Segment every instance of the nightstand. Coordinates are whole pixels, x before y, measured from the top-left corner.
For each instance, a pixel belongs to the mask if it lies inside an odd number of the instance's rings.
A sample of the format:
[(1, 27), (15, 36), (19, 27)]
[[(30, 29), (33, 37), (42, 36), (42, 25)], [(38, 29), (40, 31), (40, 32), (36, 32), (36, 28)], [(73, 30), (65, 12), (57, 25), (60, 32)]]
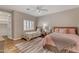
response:
[(42, 32), (41, 37), (44, 37), (49, 34), (46, 32)]

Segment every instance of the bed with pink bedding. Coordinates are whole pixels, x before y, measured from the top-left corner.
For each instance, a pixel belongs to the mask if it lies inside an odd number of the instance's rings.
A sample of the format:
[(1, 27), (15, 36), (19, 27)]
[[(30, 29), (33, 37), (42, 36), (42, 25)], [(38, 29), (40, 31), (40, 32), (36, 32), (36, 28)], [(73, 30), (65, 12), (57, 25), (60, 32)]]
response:
[[(74, 31), (70, 33), (66, 32), (68, 33), (63, 32), (65, 33), (60, 33), (64, 31), (58, 32), (56, 32), (56, 31), (48, 35), (44, 38), (43, 39), (43, 47), (48, 49), (54, 52), (64, 52), (62, 51), (67, 52), (73, 52), (78, 53), (79, 51), (79, 37), (76, 33), (75, 35), (76, 30), (74, 33)], [(69, 27), (70, 28), (66, 27), (68, 28), (64, 27), (63, 29), (66, 29), (64, 28), (68, 29), (72, 28), (71, 29), (73, 28)], [(77, 30), (75, 28), (72, 29)], [(59, 28), (60, 30), (60, 27), (56, 27)], [(56, 28), (56, 30), (57, 30), (57, 29)]]

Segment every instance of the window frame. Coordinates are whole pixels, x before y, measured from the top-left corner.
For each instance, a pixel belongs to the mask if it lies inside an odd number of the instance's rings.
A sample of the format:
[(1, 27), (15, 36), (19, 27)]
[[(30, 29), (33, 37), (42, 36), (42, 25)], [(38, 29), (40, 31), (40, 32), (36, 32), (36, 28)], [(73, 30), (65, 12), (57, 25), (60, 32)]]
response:
[(24, 20), (23, 23), (23, 28), (24, 26), (23, 30), (26, 31), (31, 31), (35, 29), (35, 25), (34, 27), (35, 23), (35, 22), (31, 20)]

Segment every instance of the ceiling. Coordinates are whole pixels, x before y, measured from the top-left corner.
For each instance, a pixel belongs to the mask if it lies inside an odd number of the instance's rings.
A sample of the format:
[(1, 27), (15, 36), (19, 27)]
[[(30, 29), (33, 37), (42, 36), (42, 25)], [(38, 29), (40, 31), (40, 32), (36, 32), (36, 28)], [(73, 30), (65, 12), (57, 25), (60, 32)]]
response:
[(77, 5), (40, 5), (42, 8), (48, 10), (47, 12), (42, 12), (39, 14), (35, 11), (30, 11), (26, 10), (27, 8), (34, 9), (39, 5), (0, 5), (0, 9), (10, 10), (10, 11), (14, 10), (28, 14), (32, 15), (37, 17), (49, 14), (63, 11), (75, 8), (78, 8), (79, 6)]

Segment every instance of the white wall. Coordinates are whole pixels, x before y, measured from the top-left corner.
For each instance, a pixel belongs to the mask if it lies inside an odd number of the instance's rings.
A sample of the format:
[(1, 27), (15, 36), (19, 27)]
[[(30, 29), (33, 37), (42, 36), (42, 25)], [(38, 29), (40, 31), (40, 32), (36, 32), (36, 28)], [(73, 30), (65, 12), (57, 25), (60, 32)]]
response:
[(8, 28), (6, 24), (0, 24), (0, 36), (7, 35), (8, 35), (8, 31), (7, 33)]
[(61, 12), (60, 12), (53, 14), (46, 15), (38, 18), (38, 26), (42, 26), (44, 23), (48, 24), (51, 28), (55, 26), (78, 26), (79, 28), (79, 8), (74, 9), (69, 10)]
[(24, 19), (28, 20), (32, 20), (36, 22), (36, 17), (30, 16), (32, 15), (25, 14), (20, 12), (14, 11), (13, 14), (13, 32), (14, 40), (21, 38), (21, 36), (22, 36), (24, 32), (23, 27), (23, 20), (26, 20)]

